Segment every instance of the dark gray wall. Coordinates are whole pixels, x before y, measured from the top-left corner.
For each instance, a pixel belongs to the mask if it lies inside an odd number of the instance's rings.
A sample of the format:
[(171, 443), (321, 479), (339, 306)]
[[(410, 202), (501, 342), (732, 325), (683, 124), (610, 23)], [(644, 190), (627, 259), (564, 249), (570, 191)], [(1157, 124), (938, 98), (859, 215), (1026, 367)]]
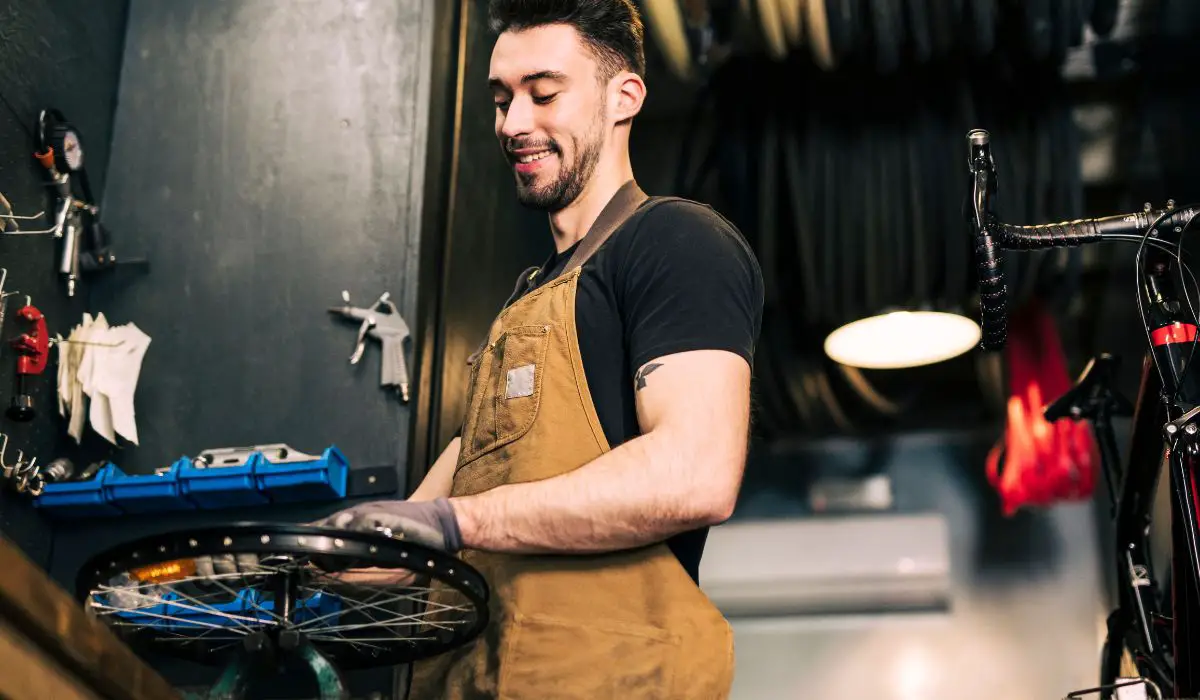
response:
[(337, 443), (353, 465), (405, 464), (410, 410), (379, 387), (380, 347), (372, 346), (358, 367), (347, 364), (357, 329), (325, 312), (345, 289), (363, 306), (387, 289), (410, 324), (415, 317), (432, 1), (344, 3), (340, 0), (290, 2), (135, 0), (131, 8), (106, 208), (110, 225), (123, 233), (123, 245), (147, 255), (153, 267), (149, 277), (106, 286), (93, 302), (113, 322), (133, 321), (153, 338), (136, 398), (142, 444), (113, 457), (126, 471), (145, 472), (207, 447), (282, 441), (307, 452)]
[[(414, 328), (421, 301), (418, 289), (435, 0), (257, 2), (252, 0), (133, 0), (130, 7), (108, 186), (103, 202), (108, 226), (121, 233), (122, 248), (150, 258), (150, 274), (112, 280), (96, 290), (91, 305), (115, 323), (134, 322), (152, 337), (136, 398), (140, 444), (107, 452), (127, 472), (144, 473), (205, 448), (281, 441), (308, 452), (336, 443), (355, 467), (394, 465), (403, 484), (414, 405), (429, 398), (415, 393), (407, 406), (379, 387), (380, 347), (372, 344), (359, 367), (347, 364), (357, 328), (326, 313), (345, 288), (363, 306), (386, 290)], [(142, 518), (61, 526), (52, 571), (68, 586), (80, 561), (100, 549), (154, 531), (246, 519), (303, 522), (343, 504)], [(177, 684), (210, 682), (206, 670), (151, 658), (152, 663)], [(390, 669), (350, 677), (356, 696), (393, 687)], [(294, 684), (281, 683), (272, 692), (292, 693)], [(414, 344), (406, 352), (415, 376)]]
[[(82, 134), (90, 182), (97, 198), (104, 191), (128, 0), (0, 0), (0, 93), (9, 104), (0, 106), (0, 190), (21, 215), (53, 208), (45, 185), (45, 172), (33, 158), (32, 130), (40, 109), (53, 106), (61, 110)], [(46, 314), (50, 332), (67, 334), (86, 308), (88, 286), (73, 299), (68, 299), (56, 273), (58, 244), (51, 236), (0, 236), (0, 266), (8, 269), (6, 289), (30, 295), (35, 306)], [(10, 450), (21, 449), (45, 463), (63, 454), (76, 458), (76, 450), (64, 442), (65, 426), (54, 408), (53, 362), (46, 375), (30, 384), (40, 416), (32, 423), (18, 424), (0, 416), (0, 431), (10, 435)], [(50, 526), (29, 506), (28, 498), (0, 490), (0, 533), (14, 541), (37, 562), (45, 566), (50, 554)], [(11, 297), (0, 350), (0, 410), (7, 408), (12, 394), (15, 356), (6, 342), (20, 331), (12, 316), (24, 299)], [(47, 221), (24, 223), (25, 231), (48, 227)]]
[(455, 163), (451, 181), (451, 216), (447, 223), (445, 256), (441, 286), (443, 305), (438, 336), (442, 351), (436, 371), (440, 399), (431, 419), (430, 458), (435, 457), (459, 428), (465, 408), (466, 358), (475, 350), (504, 301), (512, 291), (517, 275), (527, 267), (542, 263), (553, 249), (546, 214), (525, 209), (517, 202), (512, 174), (503, 158), (494, 133), (494, 103), (486, 82), (495, 38), (486, 27), (486, 0), (464, 0), (461, 5), (465, 30), (465, 50), (461, 56), (462, 92)]

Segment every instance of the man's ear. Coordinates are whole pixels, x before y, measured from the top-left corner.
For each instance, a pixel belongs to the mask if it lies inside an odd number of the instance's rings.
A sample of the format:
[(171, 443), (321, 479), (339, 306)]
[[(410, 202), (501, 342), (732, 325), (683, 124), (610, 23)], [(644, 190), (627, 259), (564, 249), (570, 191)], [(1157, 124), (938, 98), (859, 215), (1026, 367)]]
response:
[(616, 123), (625, 122), (638, 114), (643, 106), (646, 95), (646, 86), (641, 77), (634, 73), (626, 71), (620, 71), (610, 82), (610, 94), (611, 116)]

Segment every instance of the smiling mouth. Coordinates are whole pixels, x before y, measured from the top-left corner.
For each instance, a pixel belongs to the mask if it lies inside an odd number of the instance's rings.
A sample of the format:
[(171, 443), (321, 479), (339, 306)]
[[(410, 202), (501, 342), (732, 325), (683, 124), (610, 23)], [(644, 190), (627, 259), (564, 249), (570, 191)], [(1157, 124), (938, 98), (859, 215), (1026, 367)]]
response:
[(553, 149), (546, 149), (548, 150), (541, 151), (537, 153), (518, 156), (515, 157), (515, 162), (521, 164), (528, 164), (545, 158), (553, 154)]

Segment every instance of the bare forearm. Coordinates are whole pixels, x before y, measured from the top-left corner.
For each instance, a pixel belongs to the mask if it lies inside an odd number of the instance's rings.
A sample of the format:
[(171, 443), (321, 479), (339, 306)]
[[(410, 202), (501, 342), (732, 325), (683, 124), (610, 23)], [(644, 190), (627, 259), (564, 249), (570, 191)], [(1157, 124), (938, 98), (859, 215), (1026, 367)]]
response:
[(414, 501), (431, 501), (441, 497), (446, 497), (450, 496), (456, 464), (458, 460), (461, 444), (461, 439), (457, 437), (452, 440), (430, 468), (421, 483), (407, 500)]
[[(678, 449), (679, 441), (665, 431), (636, 438), (572, 472), (542, 481), (505, 485), (474, 496), (450, 499), (459, 520), (465, 548), (518, 553), (601, 552), (631, 548), (657, 542), (684, 531), (724, 521), (731, 511), (738, 484), (711, 483), (714, 474), (728, 475), (732, 470), (706, 468), (705, 460), (715, 459), (713, 453), (701, 454), (699, 450)], [(744, 457), (744, 447), (725, 452)]]

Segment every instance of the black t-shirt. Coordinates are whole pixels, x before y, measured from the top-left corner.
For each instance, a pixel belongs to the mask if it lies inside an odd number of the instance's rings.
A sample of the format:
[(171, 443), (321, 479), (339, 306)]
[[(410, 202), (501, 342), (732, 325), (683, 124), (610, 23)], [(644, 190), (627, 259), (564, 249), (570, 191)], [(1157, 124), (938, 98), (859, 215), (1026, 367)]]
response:
[[(612, 448), (641, 434), (636, 413), (634, 375), (641, 366), (657, 357), (685, 351), (715, 349), (732, 351), (751, 363), (760, 327), (764, 297), (761, 270), (748, 244), (736, 228), (710, 207), (690, 201), (671, 200), (638, 209), (582, 267), (576, 298), (576, 325), (587, 384), (603, 430)], [(673, 536), (667, 544), (693, 579), (698, 581), (698, 569), (708, 530), (704, 528)], [(558, 276), (579, 243), (548, 259), (535, 279), (544, 282)]]

